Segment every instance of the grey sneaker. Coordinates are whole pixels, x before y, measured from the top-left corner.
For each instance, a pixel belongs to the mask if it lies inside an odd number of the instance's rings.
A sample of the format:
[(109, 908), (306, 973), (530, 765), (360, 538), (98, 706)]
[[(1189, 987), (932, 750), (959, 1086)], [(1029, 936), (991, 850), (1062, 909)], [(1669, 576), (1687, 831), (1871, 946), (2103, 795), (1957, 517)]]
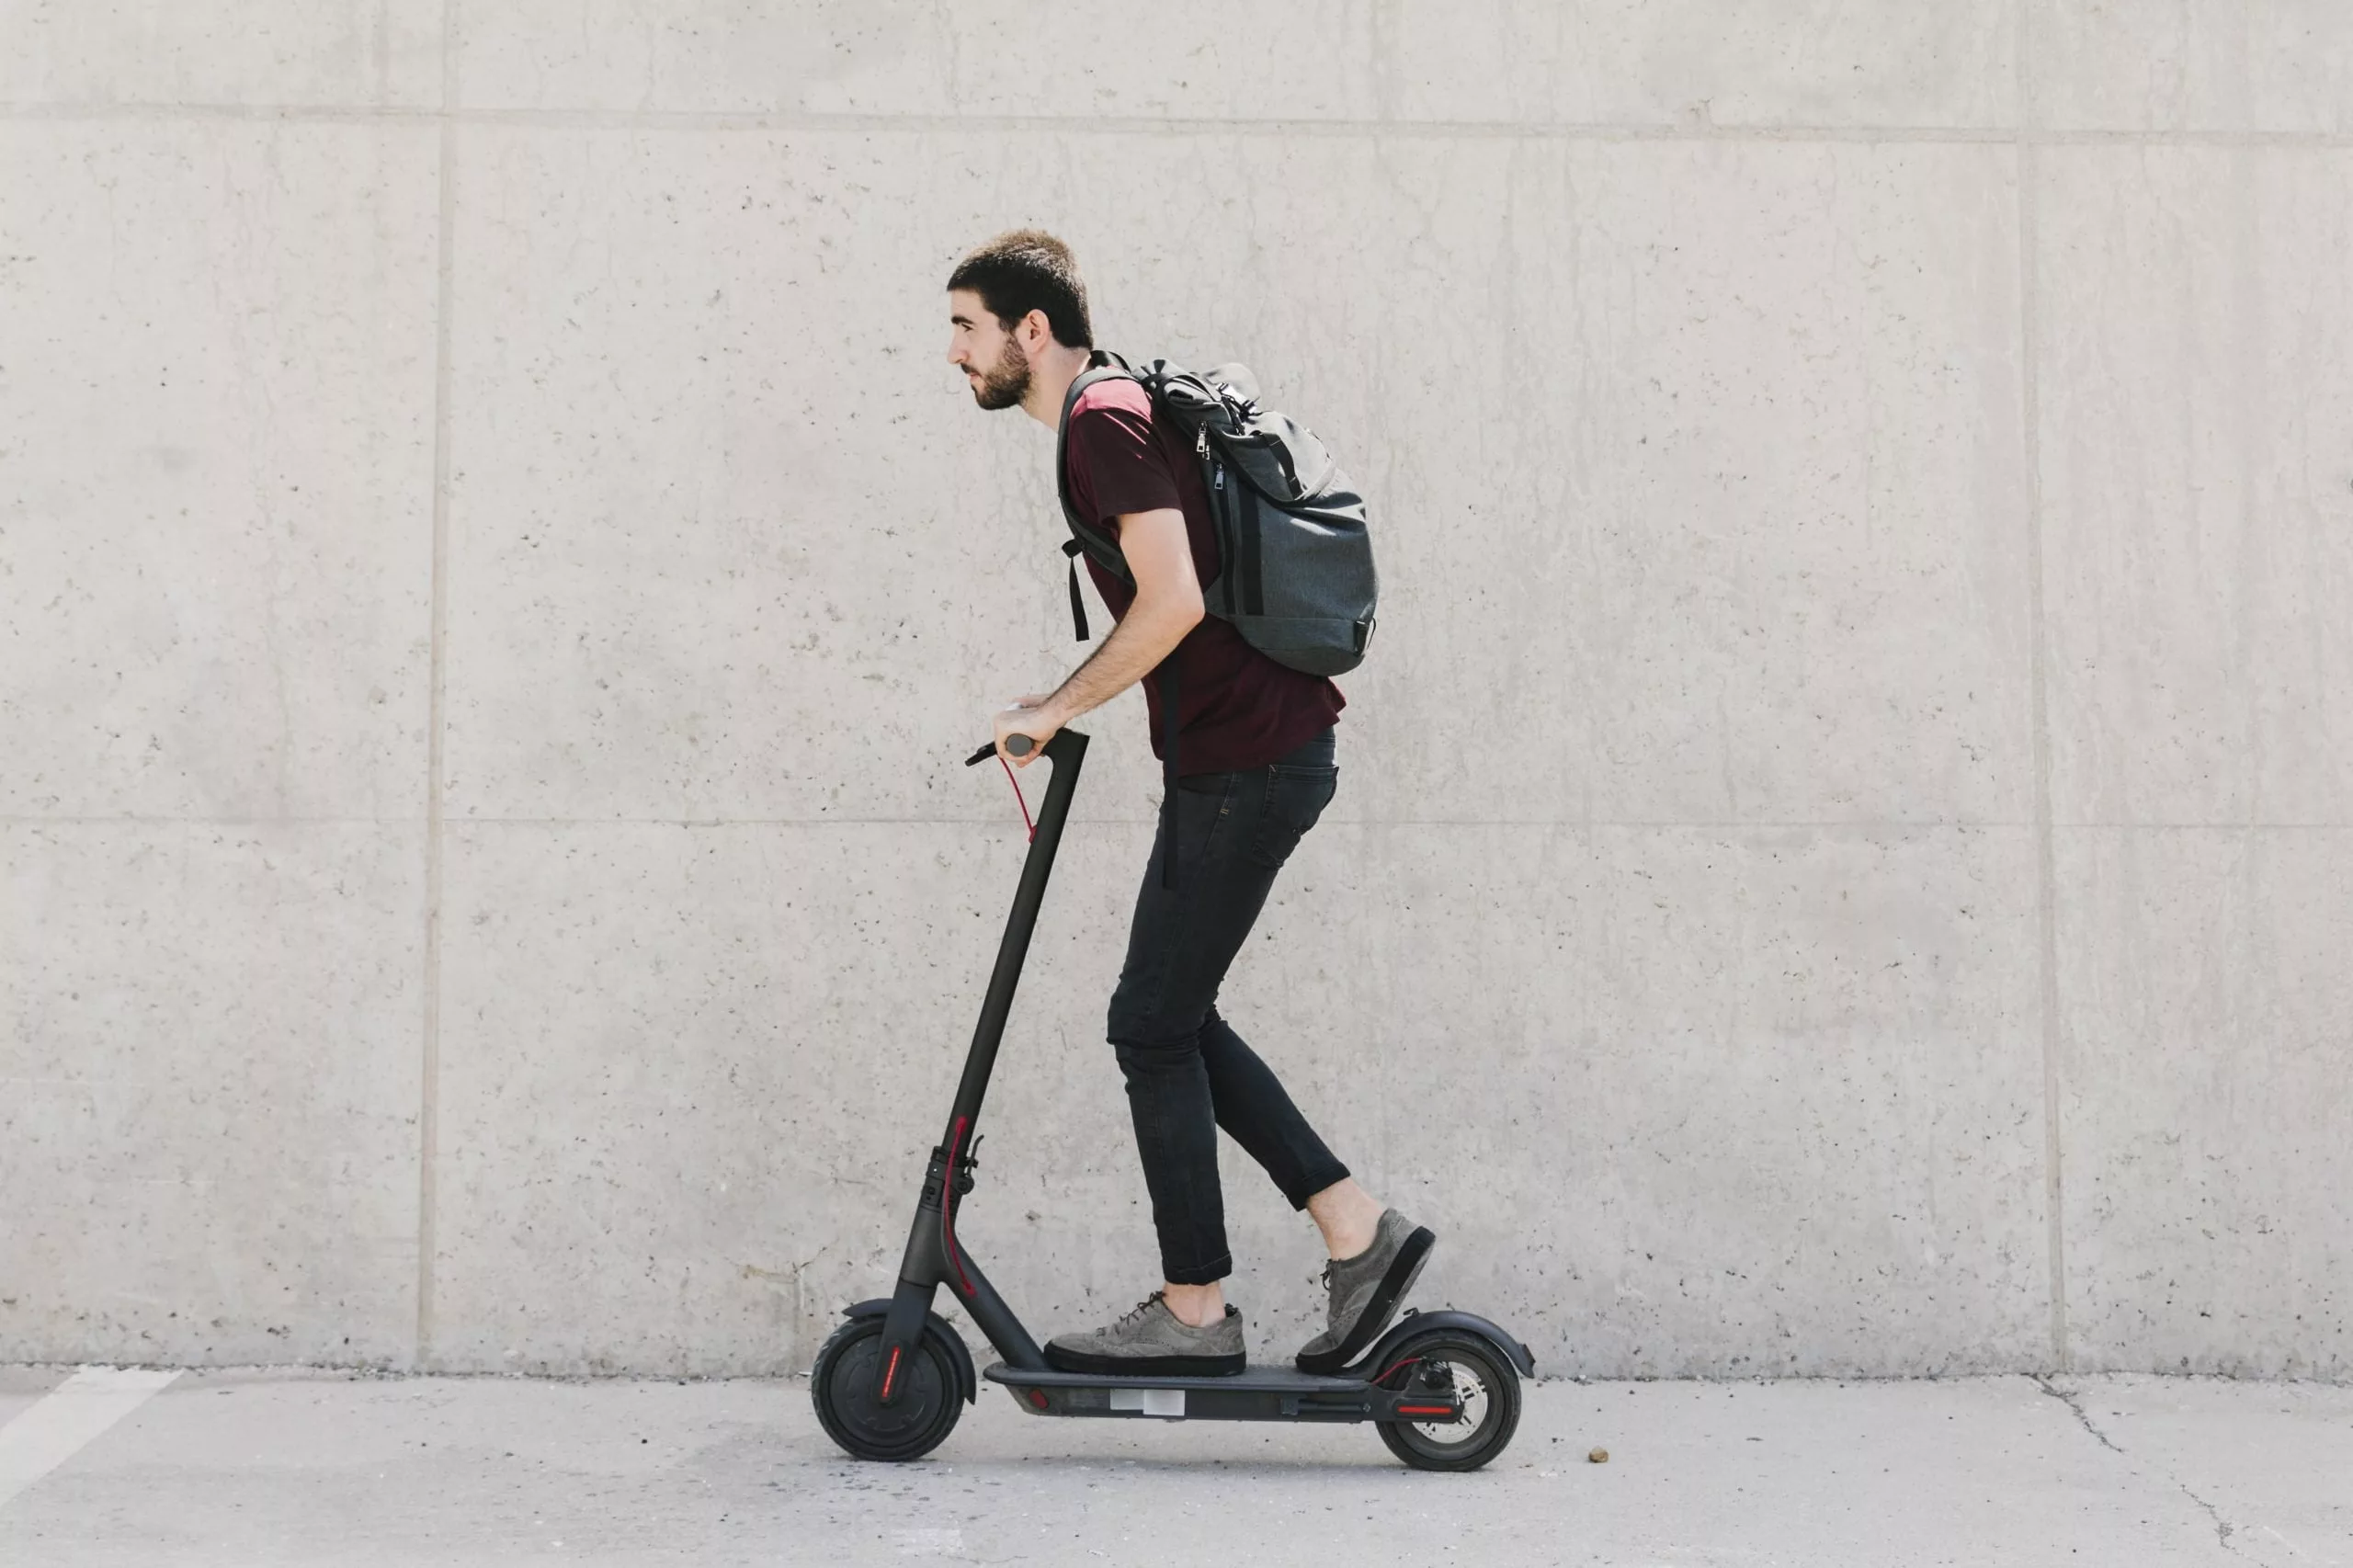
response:
[(1370, 1346), (1390, 1323), (1420, 1273), (1436, 1241), (1433, 1233), (1408, 1221), (1392, 1208), (1382, 1214), (1372, 1244), (1355, 1257), (1327, 1261), (1323, 1278), (1329, 1292), (1328, 1329), (1310, 1341), (1296, 1356), (1296, 1364), (1302, 1371), (1334, 1373)]
[(1053, 1337), (1043, 1349), (1049, 1365), (1059, 1370), (1153, 1376), (1221, 1376), (1244, 1372), (1246, 1363), (1243, 1320), (1237, 1309), (1228, 1303), (1223, 1320), (1204, 1328), (1192, 1327), (1176, 1319), (1165, 1303), (1163, 1292), (1157, 1291), (1110, 1324), (1089, 1331)]

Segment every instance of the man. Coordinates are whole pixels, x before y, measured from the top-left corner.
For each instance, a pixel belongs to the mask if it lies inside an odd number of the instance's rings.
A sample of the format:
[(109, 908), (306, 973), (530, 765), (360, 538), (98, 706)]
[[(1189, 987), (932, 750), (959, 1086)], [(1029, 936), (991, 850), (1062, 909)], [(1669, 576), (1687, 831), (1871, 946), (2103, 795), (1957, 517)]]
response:
[[(1216, 1155), (1222, 1126), (1318, 1225), (1327, 1250), (1328, 1327), (1300, 1352), (1300, 1364), (1321, 1369), (1355, 1356), (1385, 1328), (1425, 1263), (1433, 1237), (1371, 1199), (1310, 1127), (1274, 1074), (1216, 1011), (1217, 992), (1286, 858), (1336, 790), (1334, 727), (1345, 700), (1328, 679), (1294, 671), (1253, 649), (1227, 621), (1205, 615), (1201, 586), (1220, 567), (1211, 511), (1191, 443), (1162, 424), (1140, 384), (1119, 377), (1088, 386), (1068, 415), (1066, 486), (1078, 517), (1115, 538), (1135, 583), (1132, 591), (1089, 558), (1088, 568), (1117, 624), (1061, 687), (994, 715), (998, 747), (1017, 732), (1039, 744), (1014, 764), (1026, 767), (1057, 731), (1176, 658), (1179, 692), (1179, 787), (1151, 851), (1107, 1026), (1125, 1082), (1162, 1256), (1163, 1287), (1111, 1324), (1050, 1341), (1048, 1359), (1066, 1370), (1205, 1376), (1244, 1370), (1244, 1323), (1219, 1283), (1231, 1271)], [(963, 370), (983, 410), (1019, 407), (1051, 431), (1061, 428), (1067, 392), (1093, 358), (1086, 294), (1068, 247), (1045, 233), (1017, 230), (965, 256), (949, 278), (950, 361)], [(1154, 753), (1167, 729), (1159, 681), (1145, 686)], [(1159, 875), (1171, 850), (1178, 856), (1174, 887)]]

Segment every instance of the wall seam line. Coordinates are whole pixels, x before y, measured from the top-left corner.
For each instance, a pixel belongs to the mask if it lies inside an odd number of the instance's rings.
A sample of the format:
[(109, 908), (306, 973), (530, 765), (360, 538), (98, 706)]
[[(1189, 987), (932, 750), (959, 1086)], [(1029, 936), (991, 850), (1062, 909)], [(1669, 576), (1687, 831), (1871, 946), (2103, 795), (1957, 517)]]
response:
[(2353, 149), (2353, 133), (2328, 131), (2085, 128), (2056, 130), (1991, 126), (1554, 122), (1495, 120), (1307, 119), (864, 113), (758, 110), (640, 110), (509, 108), (438, 109), (416, 106), (0, 101), (0, 121), (210, 119), (343, 123), (470, 124), (640, 131), (787, 131), (926, 134), (1168, 134), (1236, 137), (1300, 136), (1620, 142), (1834, 142), (2067, 146), (2250, 147), (2336, 151)]
[(442, 921), (451, 358), (450, 349), (456, 119), (449, 114), (455, 55), (450, 37), (457, 0), (444, 0), (442, 21), (442, 108), (439, 124), (430, 615), (430, 653), (422, 1035), (420, 1070), (418, 1231), (415, 1365), (427, 1370), (433, 1366), (437, 1303), (438, 1105), (440, 1069), (441, 931)]
[(2029, 601), (2029, 670), (2034, 788), (2033, 813), (2037, 877), (2038, 995), (2041, 1054), (2050, 1349), (2051, 1365), (2060, 1374), (2070, 1370), (2067, 1313), (2059, 995), (2057, 971), (2055, 863), (2048, 686), (2040, 408), (2039, 214), (2039, 102), (2031, 51), (2034, 7), (2030, 3), (2019, 14), (2016, 43), (2019, 119), (2017, 179), (2021, 400)]

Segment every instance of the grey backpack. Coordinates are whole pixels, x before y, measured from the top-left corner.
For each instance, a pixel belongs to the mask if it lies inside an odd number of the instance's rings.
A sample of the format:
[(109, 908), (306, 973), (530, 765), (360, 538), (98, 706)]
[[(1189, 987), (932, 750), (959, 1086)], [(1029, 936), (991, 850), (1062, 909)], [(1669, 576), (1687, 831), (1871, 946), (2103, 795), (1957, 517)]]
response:
[[(1256, 379), (1245, 367), (1231, 363), (1197, 375), (1161, 358), (1134, 370), (1119, 356), (1098, 349), (1067, 392), (1059, 428), (1055, 471), (1061, 504), (1073, 538), (1062, 547), (1069, 562), (1069, 595), (1077, 640), (1089, 638), (1074, 567), (1081, 551), (1132, 590), (1135, 585), (1116, 540), (1073, 508), (1067, 483), (1066, 426), (1081, 392), (1108, 378), (1137, 380), (1152, 398), (1154, 416), (1192, 437), (1219, 543), (1219, 570), (1202, 588), (1206, 611), (1232, 623), (1251, 646), (1288, 667), (1324, 676), (1345, 673), (1361, 663), (1374, 629), (1377, 586), (1363, 502), (1318, 437), (1285, 415), (1258, 406)], [(1164, 724), (1163, 887), (1174, 888), (1179, 711), (1176, 660), (1172, 654), (1158, 667)]]
[[(1152, 397), (1155, 416), (1192, 437), (1219, 541), (1220, 571), (1203, 588), (1206, 610), (1230, 622), (1253, 647), (1288, 667), (1327, 676), (1347, 672), (1361, 663), (1374, 628), (1377, 585), (1363, 502), (1317, 437), (1287, 415), (1258, 405), (1256, 381), (1245, 366), (1230, 363), (1199, 374), (1160, 359), (1133, 370), (1120, 357), (1098, 349), (1066, 395), (1062, 424), (1065, 435), (1071, 409), (1085, 389), (1110, 378), (1137, 380)], [(1073, 539), (1065, 544), (1074, 622), (1080, 641), (1087, 638), (1074, 562), (1081, 551), (1131, 588), (1134, 583), (1115, 540), (1071, 507), (1065, 475), (1066, 450), (1058, 443), (1056, 469), (1062, 504)]]

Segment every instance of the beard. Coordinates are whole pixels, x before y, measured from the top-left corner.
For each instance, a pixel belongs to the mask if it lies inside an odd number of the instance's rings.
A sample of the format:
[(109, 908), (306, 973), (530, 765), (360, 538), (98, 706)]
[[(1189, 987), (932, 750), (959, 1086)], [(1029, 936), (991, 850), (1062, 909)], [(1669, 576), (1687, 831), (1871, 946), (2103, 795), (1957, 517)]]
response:
[(1020, 404), (1031, 386), (1031, 365), (1017, 342), (1008, 337), (1005, 343), (996, 365), (982, 376), (973, 387), (973, 394), (980, 408), (992, 411), (1001, 410)]

